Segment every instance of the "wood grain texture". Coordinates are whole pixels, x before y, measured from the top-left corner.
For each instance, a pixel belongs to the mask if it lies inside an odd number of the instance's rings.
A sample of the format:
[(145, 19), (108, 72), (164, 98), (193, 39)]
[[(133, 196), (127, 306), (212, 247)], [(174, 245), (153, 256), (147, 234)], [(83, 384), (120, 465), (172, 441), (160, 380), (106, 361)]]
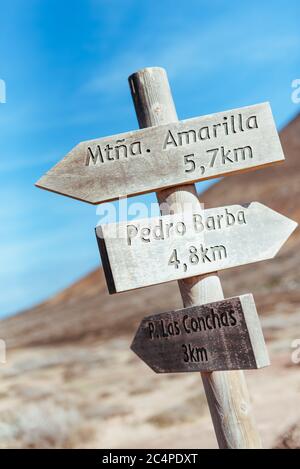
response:
[(196, 306), (149, 316), (142, 320), (131, 346), (132, 350), (150, 367), (157, 373), (167, 373), (186, 372), (249, 369), (255, 369), (267, 366), (270, 364), (262, 332), (253, 297), (251, 294), (241, 296), (206, 304), (201, 306)]
[(103, 225), (96, 228), (97, 240), (104, 238), (99, 244), (102, 255), (102, 262), (111, 293), (124, 291), (208, 273), (273, 258), (296, 227), (297, 223), (257, 202), (247, 205), (235, 205), (198, 211), (194, 210), (186, 204), (183, 213)]
[(140, 194), (180, 184), (198, 181), (249, 170), (283, 161), (284, 157), (269, 103), (255, 105), (172, 123), (157, 125), (153, 127), (79, 143), (69, 154), (50, 170), (36, 183), (38, 187), (94, 204), (115, 199), (119, 197)]
[[(210, 373), (201, 373), (203, 383), (218, 443), (220, 448), (261, 448), (261, 442), (252, 412), (248, 391), (244, 376), (243, 371), (233, 371), (227, 372), (221, 371)], [(172, 97), (166, 72), (161, 68), (154, 67), (141, 70), (129, 77), (130, 86), (140, 127), (154, 126), (178, 120), (177, 115)], [(224, 299), (221, 283), (216, 272), (202, 277), (193, 277), (178, 281), (184, 307), (199, 305)], [(169, 206), (175, 205), (180, 213), (187, 201), (196, 210), (201, 208), (194, 184), (160, 191), (157, 195), (158, 200), (162, 208), (162, 213), (167, 214)]]

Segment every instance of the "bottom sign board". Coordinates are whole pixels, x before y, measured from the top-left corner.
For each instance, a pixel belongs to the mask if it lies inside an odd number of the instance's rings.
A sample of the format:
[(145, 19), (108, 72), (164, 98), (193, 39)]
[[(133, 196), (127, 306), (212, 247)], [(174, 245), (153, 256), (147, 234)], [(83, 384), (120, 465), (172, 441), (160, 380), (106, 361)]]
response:
[(143, 319), (132, 343), (131, 348), (143, 361), (157, 373), (188, 372), (198, 371), (209, 372), (220, 370), (255, 369), (264, 367), (270, 364), (268, 355), (253, 297), (250, 293), (243, 295), (203, 305), (163, 313), (150, 316)]

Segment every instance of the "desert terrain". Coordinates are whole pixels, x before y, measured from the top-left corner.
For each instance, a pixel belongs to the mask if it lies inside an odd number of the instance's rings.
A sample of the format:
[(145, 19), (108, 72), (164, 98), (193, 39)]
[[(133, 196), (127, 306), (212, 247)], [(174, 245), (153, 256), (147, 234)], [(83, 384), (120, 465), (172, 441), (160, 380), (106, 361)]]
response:
[[(129, 347), (139, 323), (144, 316), (182, 307), (176, 282), (110, 296), (107, 291), (103, 273), (101, 267), (78, 282), (39, 305), (0, 322), (0, 337), (7, 342), (7, 363), (0, 365), (0, 448), (217, 448), (200, 376), (198, 373), (184, 374), (157, 375), (135, 356)], [(275, 259), (219, 273), (226, 297), (252, 292), (255, 298), (271, 360), (271, 367), (246, 373), (254, 412), (265, 448), (300, 448), (300, 364), (294, 363), (300, 355), (293, 346), (295, 340), (300, 339), (300, 235), (297, 229)], [(300, 223), (300, 116), (296, 116), (280, 133), (286, 160), (282, 165), (224, 178), (199, 196), (206, 207), (259, 201)], [(95, 263), (99, 260), (95, 245)]]

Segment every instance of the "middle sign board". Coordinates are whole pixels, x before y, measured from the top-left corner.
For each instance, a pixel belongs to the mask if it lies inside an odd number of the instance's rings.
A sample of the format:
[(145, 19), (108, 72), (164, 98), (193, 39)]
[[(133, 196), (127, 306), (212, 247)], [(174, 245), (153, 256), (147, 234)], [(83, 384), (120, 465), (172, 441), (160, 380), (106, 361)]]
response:
[(187, 210), (179, 214), (97, 226), (96, 233), (108, 286), (110, 293), (114, 293), (204, 274), (267, 259), (273, 258), (296, 227), (297, 223), (257, 202), (253, 202), (249, 205), (234, 205), (203, 210), (197, 213)]

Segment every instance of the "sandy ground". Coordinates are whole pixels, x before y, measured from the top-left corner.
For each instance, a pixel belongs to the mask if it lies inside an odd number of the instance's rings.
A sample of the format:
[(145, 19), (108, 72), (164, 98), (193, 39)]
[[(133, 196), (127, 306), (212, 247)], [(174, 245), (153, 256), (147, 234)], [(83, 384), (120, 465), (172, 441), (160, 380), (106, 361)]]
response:
[[(186, 374), (156, 375), (129, 350), (130, 339), (122, 338), (105, 341), (92, 341), (80, 344), (31, 347), (8, 351), (7, 364), (0, 367), (0, 448), (20, 447), (164, 448), (216, 448), (217, 446), (199, 373)], [(272, 362), (270, 367), (246, 373), (254, 411), (264, 446), (269, 448), (275, 445), (279, 437), (291, 426), (300, 421), (300, 374), (299, 365), (293, 364), (291, 358), (291, 345), (300, 316), (296, 314), (289, 318), (291, 327), (282, 329), (283, 318), (279, 315), (264, 319), (267, 335), (274, 338), (267, 343)]]

